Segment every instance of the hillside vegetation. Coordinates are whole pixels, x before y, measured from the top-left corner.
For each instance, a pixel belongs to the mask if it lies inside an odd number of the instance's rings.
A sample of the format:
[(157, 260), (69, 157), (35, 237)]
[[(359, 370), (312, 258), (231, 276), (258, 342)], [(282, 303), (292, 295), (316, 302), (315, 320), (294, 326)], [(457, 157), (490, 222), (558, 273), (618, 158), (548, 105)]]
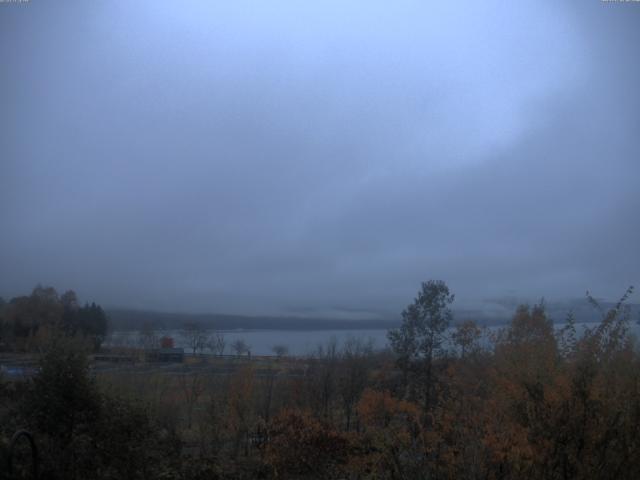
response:
[[(629, 332), (631, 313), (626, 303), (632, 288), (612, 307), (602, 309), (592, 297), (588, 297), (601, 322), (578, 335), (572, 316), (561, 330), (554, 329), (543, 304), (517, 307), (508, 325), (492, 335), (472, 321), (456, 322), (450, 307), (454, 298), (444, 282), (429, 280), (403, 312), (399, 328), (389, 330), (390, 351), (376, 353), (368, 343), (354, 338), (341, 346), (331, 341), (306, 358), (289, 358), (284, 351), (275, 358), (226, 358), (195, 355), (176, 365), (142, 364), (103, 368), (91, 362), (91, 352), (98, 348), (100, 334), (87, 319), (70, 324), (65, 318), (65, 301), (53, 291), (36, 290), (31, 300), (11, 301), (1, 307), (3, 346), (16, 352), (38, 352), (39, 372), (26, 381), (4, 380), (0, 388), (0, 451), (7, 456), (9, 440), (15, 431), (25, 427), (33, 434), (39, 450), (41, 478), (74, 479), (534, 479), (636, 479), (640, 468), (640, 357), (636, 341)], [(22, 445), (14, 455), (15, 476), (31, 467)], [(0, 478), (11, 478), (4, 470)]]

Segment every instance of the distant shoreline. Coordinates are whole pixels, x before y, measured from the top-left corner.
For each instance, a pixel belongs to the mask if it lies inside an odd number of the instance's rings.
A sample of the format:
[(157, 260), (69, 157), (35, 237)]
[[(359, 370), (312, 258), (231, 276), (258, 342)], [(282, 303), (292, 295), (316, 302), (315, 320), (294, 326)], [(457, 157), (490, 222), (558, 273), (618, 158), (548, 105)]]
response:
[[(394, 318), (351, 319), (290, 317), (282, 316), (259, 316), (220, 314), (208, 314), (174, 313), (114, 308), (116, 309), (105, 309), (110, 321), (111, 331), (138, 331), (145, 325), (157, 330), (180, 330), (188, 323), (197, 324), (203, 328), (227, 331), (284, 330), (293, 331), (361, 330), (397, 328), (401, 323), (401, 313)], [(575, 324), (598, 322), (601, 318), (600, 313), (584, 302), (577, 302), (572, 304), (557, 306), (548, 306), (547, 314), (557, 324), (565, 323), (568, 312), (573, 311)], [(475, 320), (479, 326), (496, 327), (508, 324), (512, 315), (494, 315), (479, 311), (454, 309), (454, 326), (458, 321)], [(630, 304), (632, 311), (631, 322), (636, 323), (640, 317), (640, 304)], [(603, 302), (601, 306), (605, 310), (612, 307), (613, 303)]]

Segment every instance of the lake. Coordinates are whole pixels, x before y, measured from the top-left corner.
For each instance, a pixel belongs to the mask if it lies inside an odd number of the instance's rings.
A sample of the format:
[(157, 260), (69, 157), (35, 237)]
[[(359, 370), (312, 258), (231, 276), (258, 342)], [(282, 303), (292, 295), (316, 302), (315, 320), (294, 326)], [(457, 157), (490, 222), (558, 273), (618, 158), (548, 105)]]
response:
[[(350, 338), (366, 340), (372, 339), (374, 349), (383, 349), (387, 344), (386, 335), (387, 329), (372, 329), (370, 330), (221, 330), (226, 342), (225, 354), (233, 354), (230, 345), (237, 340), (243, 340), (250, 348), (252, 355), (273, 355), (273, 347), (277, 345), (283, 345), (288, 348), (289, 354), (301, 356), (311, 353), (320, 345), (325, 345), (334, 338), (341, 345)], [(114, 346), (138, 346), (140, 337), (139, 332), (114, 332), (104, 344)], [(170, 330), (157, 333), (158, 336), (168, 336), (173, 338), (177, 347), (183, 347), (188, 351), (186, 340), (181, 330)]]

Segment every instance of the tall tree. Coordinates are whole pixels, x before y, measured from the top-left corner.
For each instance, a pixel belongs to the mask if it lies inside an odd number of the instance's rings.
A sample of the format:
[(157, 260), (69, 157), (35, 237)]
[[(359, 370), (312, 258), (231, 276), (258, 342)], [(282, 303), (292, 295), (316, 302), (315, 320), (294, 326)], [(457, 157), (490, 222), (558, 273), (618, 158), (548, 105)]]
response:
[(388, 332), (388, 338), (393, 350), (398, 358), (398, 364), (404, 373), (405, 385), (409, 387), (409, 392), (412, 398), (418, 391), (422, 397), (425, 414), (430, 409), (433, 398), (433, 360), (444, 352), (445, 333), (452, 320), (452, 313), (449, 306), (454, 300), (454, 295), (450, 293), (449, 289), (445, 282), (440, 280), (431, 280), (422, 283), (421, 288), (413, 302), (402, 313), (402, 325), (397, 329), (393, 329)]

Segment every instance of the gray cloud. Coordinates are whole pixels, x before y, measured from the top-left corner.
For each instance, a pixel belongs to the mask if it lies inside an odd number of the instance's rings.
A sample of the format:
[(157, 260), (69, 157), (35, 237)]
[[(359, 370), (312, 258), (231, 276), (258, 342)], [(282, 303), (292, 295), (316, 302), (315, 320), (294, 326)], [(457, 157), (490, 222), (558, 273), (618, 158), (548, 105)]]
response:
[(315, 4), (236, 2), (230, 5), (193, 2), (73, 2), (0, 5), (1, 104), (0, 159), (0, 295), (13, 296), (41, 282), (76, 291), (103, 304), (175, 310), (360, 316), (394, 314), (411, 299), (422, 279), (446, 278), (463, 306), (481, 305), (483, 299), (507, 296), (560, 298), (580, 296), (587, 287), (605, 297), (616, 297), (640, 272), (638, 206), (640, 100), (638, 55), (640, 10), (630, 5), (541, 2), (425, 5), (421, 2), (323, 2)]

